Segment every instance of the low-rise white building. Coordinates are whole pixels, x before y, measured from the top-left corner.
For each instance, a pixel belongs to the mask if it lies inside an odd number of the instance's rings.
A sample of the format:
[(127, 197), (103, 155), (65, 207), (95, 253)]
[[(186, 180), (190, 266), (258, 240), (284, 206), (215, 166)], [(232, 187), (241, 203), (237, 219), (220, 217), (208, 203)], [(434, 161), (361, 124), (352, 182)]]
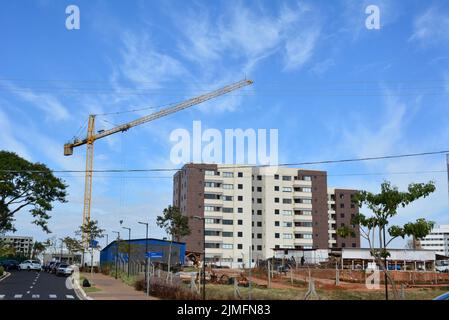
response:
[(440, 255), (449, 256), (449, 225), (439, 225), (434, 227), (430, 234), (428, 235), (420, 241), (422, 249), (430, 250), (434, 251)]

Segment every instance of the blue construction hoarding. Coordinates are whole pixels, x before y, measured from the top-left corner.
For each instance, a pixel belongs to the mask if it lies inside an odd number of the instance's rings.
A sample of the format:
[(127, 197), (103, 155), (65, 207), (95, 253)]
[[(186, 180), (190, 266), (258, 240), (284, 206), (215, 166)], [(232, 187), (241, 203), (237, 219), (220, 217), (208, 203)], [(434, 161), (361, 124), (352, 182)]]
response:
[[(119, 259), (126, 261), (128, 260), (128, 243), (131, 243), (131, 260), (135, 262), (144, 262), (146, 258), (147, 254), (146, 248), (148, 248), (148, 252), (154, 252), (161, 253), (151, 258), (151, 262), (156, 262), (167, 263), (170, 249), (170, 242), (172, 246), (171, 253), (172, 251), (171, 258), (172, 264), (184, 264), (185, 254), (186, 248), (185, 243), (179, 242), (172, 242), (164, 240), (150, 238), (148, 239), (133, 239), (129, 242), (128, 240), (120, 239), (120, 243), (118, 255)], [(110, 263), (114, 263), (117, 253), (117, 241), (113, 241), (106, 246), (100, 253), (100, 264)]]

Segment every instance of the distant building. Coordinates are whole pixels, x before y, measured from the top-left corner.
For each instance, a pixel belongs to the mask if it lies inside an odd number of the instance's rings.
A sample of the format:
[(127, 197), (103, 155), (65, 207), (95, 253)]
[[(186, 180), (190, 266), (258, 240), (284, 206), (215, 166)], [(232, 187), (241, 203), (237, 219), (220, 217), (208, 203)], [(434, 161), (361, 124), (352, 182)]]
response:
[(14, 248), (17, 255), (21, 255), (23, 256), (30, 257), (32, 252), (33, 244), (33, 237), (19, 236), (9, 236), (5, 235), (7, 236), (0, 236), (0, 240), (5, 242), (5, 244), (13, 247)]
[(430, 234), (424, 238), (420, 240), (420, 242), (422, 249), (430, 250), (434, 251), (440, 255), (449, 256), (449, 225), (439, 225), (434, 227)]
[[(328, 188), (326, 171), (305, 170), (297, 168), (278, 168), (276, 172), (271, 172), (270, 168), (260, 167), (206, 164), (187, 164), (174, 175), (173, 188), (173, 204), (179, 208), (182, 214), (189, 217), (190, 235), (179, 240), (186, 242), (188, 252), (203, 253), (203, 239), (205, 238), (206, 262), (237, 267), (248, 264), (250, 248), (252, 253), (252, 262), (273, 257), (277, 250), (282, 249), (302, 250), (340, 248), (360, 248), (360, 235), (358, 226), (353, 226), (355, 233), (354, 237), (342, 238), (337, 235), (337, 229), (343, 226), (351, 227), (351, 220), (358, 212), (358, 206), (351, 201), (351, 197), (357, 190)], [(203, 218), (205, 229), (203, 233)]]

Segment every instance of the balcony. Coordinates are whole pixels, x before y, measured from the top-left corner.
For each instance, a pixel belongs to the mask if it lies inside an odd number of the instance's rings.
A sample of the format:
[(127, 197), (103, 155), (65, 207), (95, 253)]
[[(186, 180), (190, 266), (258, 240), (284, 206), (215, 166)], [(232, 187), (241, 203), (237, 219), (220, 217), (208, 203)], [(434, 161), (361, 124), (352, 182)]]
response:
[(297, 233), (313, 233), (313, 228), (311, 227), (294, 227), (294, 232)]
[(312, 185), (312, 181), (298, 180), (294, 180), (293, 182), (293, 186), (296, 187), (311, 187)]
[(303, 209), (312, 210), (312, 204), (300, 203), (293, 203), (293, 208), (296, 209)]
[(221, 206), (223, 205), (223, 199), (204, 199), (204, 205), (208, 205)]

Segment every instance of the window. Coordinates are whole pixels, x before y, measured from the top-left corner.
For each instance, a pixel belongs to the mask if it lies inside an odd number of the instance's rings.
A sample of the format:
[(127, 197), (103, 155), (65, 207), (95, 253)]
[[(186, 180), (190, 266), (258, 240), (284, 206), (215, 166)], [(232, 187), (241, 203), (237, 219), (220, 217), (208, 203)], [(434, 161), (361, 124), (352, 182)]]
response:
[(285, 181), (291, 181), (292, 177), (291, 179), (291, 176), (282, 176), (282, 180)]
[(257, 245), (257, 249), (258, 251), (262, 251), (262, 245)]
[(215, 188), (221, 187), (220, 186), (221, 184), (216, 182), (204, 182), (204, 187)]
[(274, 198), (274, 202), (277, 203), (279, 203), (279, 198), (275, 197), (277, 198)]
[(303, 239), (312, 239), (313, 237), (313, 235), (311, 234), (303, 234)]
[(223, 232), (222, 235), (224, 237), (233, 237), (233, 232)]
[(238, 201), (243, 201), (243, 196), (238, 196)]
[(204, 194), (204, 198), (207, 199), (220, 199), (220, 195), (214, 194)]
[(224, 213), (233, 213), (233, 208), (229, 208), (223, 207), (222, 210)]
[(243, 232), (238, 232), (238, 237), (243, 237)]
[(344, 247), (347, 245), (344, 243), (342, 243), (341, 246)]
[(260, 233), (257, 234), (257, 239), (262, 239), (262, 234)]
[(274, 191), (279, 191), (279, 186), (274, 186)]
[(223, 189), (234, 189), (234, 186), (231, 184), (223, 184)]
[(215, 223), (215, 219), (206, 218), (205, 221), (206, 224), (214, 224)]
[(215, 171), (211, 170), (206, 170), (205, 173), (206, 176), (214, 176), (215, 175)]
[(227, 244), (223, 243), (222, 246), (223, 249), (233, 249), (233, 244)]
[(346, 214), (342, 213), (340, 214), (341, 218), (344, 218), (346, 216), (344, 215)]
[(288, 233), (284, 233), (283, 235), (283, 239), (292, 239), (293, 238), (292, 234)]
[(238, 207), (240, 208), (238, 208), (238, 213), (243, 213), (243, 208)]
[(275, 209), (274, 213), (275, 215), (279, 215), (279, 209)]
[(207, 211), (219, 211), (219, 207), (209, 206), (204, 206), (204, 210)]
[(282, 213), (284, 216), (292, 216), (293, 214), (292, 210), (283, 210)]
[(275, 174), (274, 177), (275, 180), (279, 180), (279, 175), (277, 174)]
[(262, 222), (260, 221), (257, 222), (257, 227), (262, 227)]
[(223, 219), (222, 222), (223, 225), (233, 225), (233, 220)]
[(279, 227), (280, 226), (280, 222), (279, 221), (275, 221), (274, 223), (276, 227)]
[(262, 180), (262, 176), (260, 175), (258, 175), (257, 178), (258, 181), (261, 181)]
[(275, 233), (275, 238), (280, 238), (280, 234), (279, 233)]
[(238, 177), (243, 177), (243, 172), (238, 172)]
[(262, 203), (262, 199), (261, 198), (257, 198), (257, 203), (261, 204)]
[(339, 196), (340, 199), (344, 199), (344, 194), (340, 193)]
[(312, 192), (312, 189), (307, 187), (302, 187), (301, 190), (303, 192), (308, 192), (308, 193)]
[(283, 190), (281, 191), (286, 192), (292, 192), (292, 188), (290, 187), (283, 187)]
[(283, 202), (285, 204), (291, 204), (292, 203), (292, 199), (285, 199), (284, 197)]
[(233, 172), (223, 172), (223, 177), (229, 177), (227, 178), (232, 177), (234, 176), (233, 173)]
[(238, 189), (243, 189), (243, 184), (238, 184)]
[(227, 201), (232, 201), (233, 200), (233, 196), (224, 196), (224, 200)]
[(262, 215), (262, 210), (257, 210), (257, 215)]
[(257, 192), (262, 192), (262, 187), (257, 187)]
[(218, 236), (220, 235), (220, 231), (210, 230), (205, 230), (204, 232), (205, 236)]
[(344, 208), (344, 204), (342, 202), (340, 205), (340, 208)]
[(355, 248), (356, 247), (356, 243), (352, 243), (352, 247)]
[(283, 227), (292, 227), (292, 222), (283, 222)]
[(238, 225), (243, 225), (243, 220), (239, 219), (238, 221)]
[(237, 247), (239, 249), (243, 249), (243, 245), (242, 244), (238, 244)]
[(311, 176), (303, 176), (303, 180), (306, 181), (311, 181)]

